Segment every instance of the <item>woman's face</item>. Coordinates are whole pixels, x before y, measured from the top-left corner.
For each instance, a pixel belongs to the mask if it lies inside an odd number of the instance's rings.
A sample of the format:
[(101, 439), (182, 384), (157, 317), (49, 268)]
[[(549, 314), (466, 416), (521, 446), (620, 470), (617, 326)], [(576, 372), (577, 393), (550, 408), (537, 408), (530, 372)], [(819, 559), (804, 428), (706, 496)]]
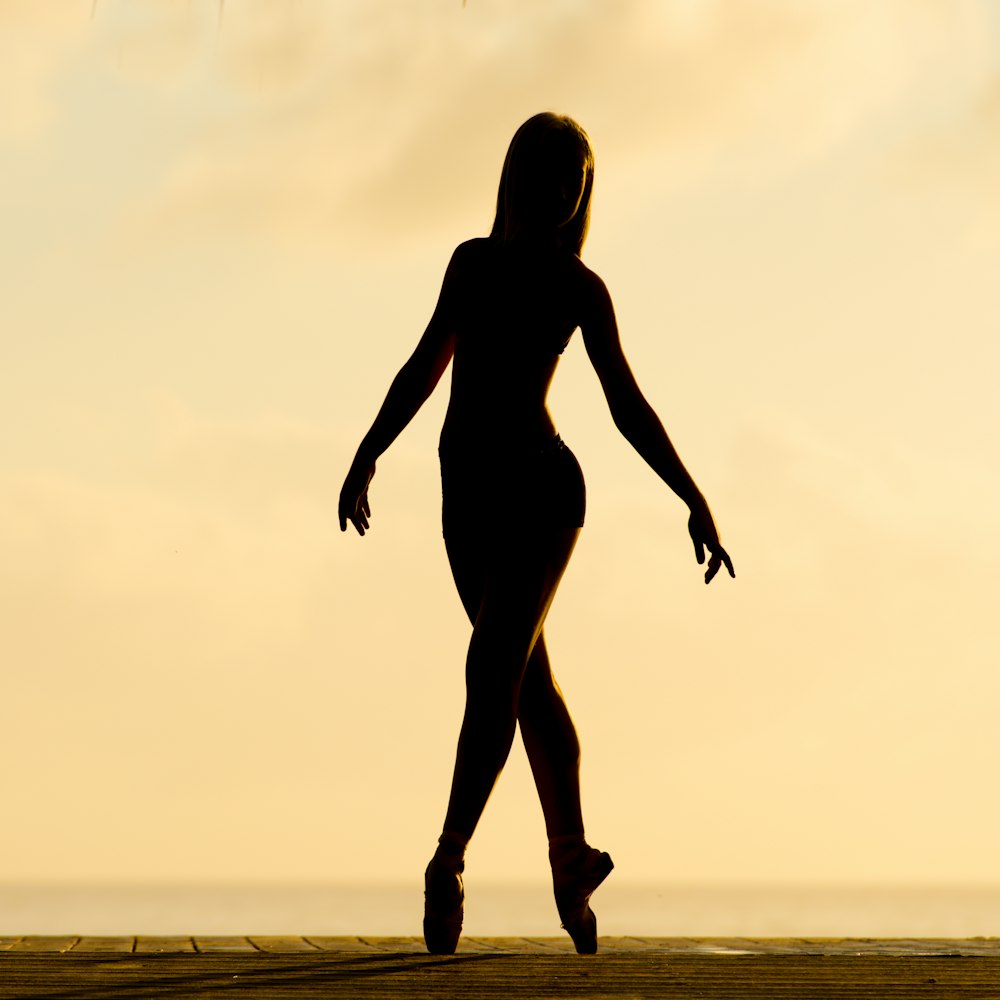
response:
[(570, 163), (559, 175), (557, 179), (555, 196), (558, 207), (557, 215), (562, 219), (556, 224), (561, 227), (565, 225), (574, 218), (580, 206), (586, 183), (586, 167), (581, 163)]
[(555, 147), (540, 159), (532, 176), (527, 193), (529, 202), (529, 215), (541, 228), (562, 227), (572, 220), (579, 209), (585, 188), (587, 178), (585, 166), (579, 151)]

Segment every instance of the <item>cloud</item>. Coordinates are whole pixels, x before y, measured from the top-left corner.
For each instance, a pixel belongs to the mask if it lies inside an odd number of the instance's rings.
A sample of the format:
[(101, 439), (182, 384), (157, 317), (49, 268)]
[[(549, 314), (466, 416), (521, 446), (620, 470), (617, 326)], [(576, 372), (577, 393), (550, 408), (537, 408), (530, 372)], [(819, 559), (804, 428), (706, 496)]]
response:
[(33, 0), (6, 0), (0, 7), (0, 141), (23, 141), (36, 139), (53, 116), (57, 103), (56, 91), (61, 77), (74, 57), (83, 49), (89, 36), (87, 11), (83, 4), (65, 4), (38, 3)]
[(243, 102), (186, 149), (180, 149), (161, 189), (151, 193), (144, 220), (161, 227), (195, 215), (207, 225), (365, 242), (403, 239), (438, 228), (487, 227), (504, 148), (517, 123), (540, 108), (553, 107), (579, 116), (597, 142), (599, 162), (611, 162), (618, 177), (628, 176), (630, 162), (657, 162), (662, 189), (680, 190), (720, 175), (733, 184), (788, 171), (880, 123), (930, 88), (961, 89), (989, 57), (980, 33), (985, 15), (981, 4), (823, 2), (809, 6), (776, 0), (744, 4), (522, 3), (340, 5), (335, 13), (314, 3), (288, 6), (253, 3), (227, 11), (216, 86), (233, 88)]
[(211, 56), (216, 17), (214, 6), (204, 1), (179, 5), (168, 0), (143, 0), (137, 3), (123, 3), (119, 0), (105, 0), (95, 12), (94, 35), (91, 53), (94, 58), (93, 71), (102, 71), (120, 84), (124, 82), (156, 89), (164, 93), (196, 77)]
[(885, 163), (882, 178), (895, 197), (901, 196), (924, 203), (930, 216), (949, 226), (959, 225), (977, 252), (990, 252), (1000, 248), (1000, 76), (995, 76), (979, 88), (969, 101), (950, 115), (915, 128), (893, 151)]

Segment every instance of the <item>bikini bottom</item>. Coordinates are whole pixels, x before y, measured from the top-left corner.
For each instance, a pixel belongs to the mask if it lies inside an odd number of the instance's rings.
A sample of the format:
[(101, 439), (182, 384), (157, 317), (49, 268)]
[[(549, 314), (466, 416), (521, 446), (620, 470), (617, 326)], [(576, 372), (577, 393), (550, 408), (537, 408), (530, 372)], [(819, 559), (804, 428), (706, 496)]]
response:
[(583, 527), (587, 495), (583, 474), (576, 457), (557, 434), (538, 447), (509, 452), (473, 446), (440, 450), (443, 505), (442, 517), (445, 536), (486, 531), (501, 536), (512, 530), (519, 533), (542, 530)]

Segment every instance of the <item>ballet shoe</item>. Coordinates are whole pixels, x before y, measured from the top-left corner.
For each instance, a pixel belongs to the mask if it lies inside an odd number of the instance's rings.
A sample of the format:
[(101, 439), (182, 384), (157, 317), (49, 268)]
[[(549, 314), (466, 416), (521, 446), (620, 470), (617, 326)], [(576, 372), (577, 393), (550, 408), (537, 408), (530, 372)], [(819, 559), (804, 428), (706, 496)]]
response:
[(611, 857), (606, 853), (582, 843), (568, 851), (558, 853), (552, 861), (554, 895), (562, 927), (569, 933), (578, 954), (592, 954), (597, 952), (597, 920), (589, 904), (590, 897), (615, 867)]
[(454, 954), (461, 934), (464, 912), (464, 887), (462, 877), (465, 862), (458, 860), (442, 859), (440, 855), (434, 855), (427, 867), (425, 873), (425, 897), (423, 927), (425, 943), (430, 954)]

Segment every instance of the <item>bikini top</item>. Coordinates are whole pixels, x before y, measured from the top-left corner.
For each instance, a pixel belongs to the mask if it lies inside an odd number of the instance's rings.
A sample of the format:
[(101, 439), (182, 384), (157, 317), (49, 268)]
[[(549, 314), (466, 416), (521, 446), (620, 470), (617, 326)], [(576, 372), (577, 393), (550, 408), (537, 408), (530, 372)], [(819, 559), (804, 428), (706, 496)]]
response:
[(532, 253), (484, 240), (483, 255), (470, 283), (464, 305), (466, 336), (476, 343), (466, 345), (473, 348), (480, 347), (492, 354), (498, 350), (508, 357), (510, 352), (559, 356), (564, 352), (578, 324), (574, 319), (571, 291), (571, 259), (564, 253)]

